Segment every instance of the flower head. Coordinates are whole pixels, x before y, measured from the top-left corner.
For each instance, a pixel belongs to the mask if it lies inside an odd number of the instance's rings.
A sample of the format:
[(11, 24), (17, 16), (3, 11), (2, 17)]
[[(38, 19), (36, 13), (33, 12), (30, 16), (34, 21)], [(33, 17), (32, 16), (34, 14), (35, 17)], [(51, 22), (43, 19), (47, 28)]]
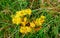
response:
[(16, 14), (11, 16), (12, 18), (13, 25), (14, 24), (18, 24), (16, 25), (20, 24), (21, 25), (20, 28), (20, 32), (24, 34), (29, 32), (30, 33), (32, 31), (37, 31), (43, 27), (41, 26), (45, 20), (46, 17), (42, 15), (40, 18), (36, 18), (36, 20), (32, 20), (32, 22), (30, 22), (30, 20), (25, 16), (30, 15), (31, 15), (32, 12), (31, 9), (24, 9), (26, 10), (17, 11)]
[(24, 17), (24, 22), (27, 22), (27, 17)]
[(30, 22), (30, 27), (35, 27), (35, 24), (32, 22)]
[(31, 9), (24, 9), (26, 10), (17, 11), (16, 14), (18, 16), (23, 16), (28, 14), (29, 16), (31, 13)]
[(24, 10), (22, 11), (18, 11), (16, 12), (16, 16), (20, 16), (21, 17), (25, 15)]
[(13, 24), (18, 24), (16, 25), (20, 24), (22, 19), (19, 17), (13, 17), (12, 20)]
[(31, 9), (26, 9), (25, 12), (26, 14), (31, 15), (31, 11), (32, 13)]
[(35, 22), (35, 24), (39, 26), (40, 25), (41, 26), (45, 20), (45, 16), (41, 16), (41, 17), (36, 19)]
[(20, 30), (21, 33), (26, 33), (31, 32), (32, 29), (31, 28), (26, 26), (27, 27), (21, 27)]
[(21, 22), (24, 27), (27, 23), (27, 17), (24, 17), (22, 22)]
[(43, 19), (47, 18), (46, 17), (42, 15), (40, 18)]
[(20, 30), (21, 33), (27, 33), (27, 28), (25, 27), (21, 27)]

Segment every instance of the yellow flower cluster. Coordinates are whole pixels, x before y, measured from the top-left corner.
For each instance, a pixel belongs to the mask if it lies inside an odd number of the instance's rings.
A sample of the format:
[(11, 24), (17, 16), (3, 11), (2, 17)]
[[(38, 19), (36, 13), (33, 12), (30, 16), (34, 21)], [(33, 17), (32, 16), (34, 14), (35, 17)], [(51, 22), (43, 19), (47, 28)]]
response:
[(26, 27), (21, 27), (20, 32), (23, 33), (31, 32), (32, 29), (30, 27), (24, 26)]
[[(23, 16), (28, 15), (26, 14), (31, 15), (31, 9), (27, 9), (25, 10), (17, 11), (16, 14), (11, 16), (12, 17), (12, 21), (13, 23), (18, 25), (19, 24), (22, 22), (22, 23), (25, 23), (21, 21), (23, 20), (21, 19), (24, 19), (24, 20), (26, 23), (27, 18), (25, 17)], [(21, 18), (23, 17), (24, 17), (24, 18)]]
[(32, 12), (31, 9), (24, 9), (26, 10), (17, 11), (16, 14), (11, 16), (12, 18), (13, 25), (14, 24), (20, 25), (18, 24), (22, 25), (20, 27), (20, 31), (21, 33), (25, 33), (32, 32), (32, 30), (37, 30), (35, 29), (39, 30), (36, 28), (37, 25), (40, 30), (40, 27), (43, 27), (41, 26), (45, 20), (45, 16), (42, 15), (40, 18), (36, 18), (36, 20), (33, 20), (31, 23), (29, 20), (25, 15), (31, 15)]
[(21, 17), (28, 14), (29, 15), (31, 15), (31, 9), (27, 9), (25, 10), (17, 11), (16, 14), (16, 16), (21, 16)]
[(42, 25), (45, 20), (45, 16), (41, 16), (41, 17), (36, 19), (35, 24), (40, 26), (41, 25)]

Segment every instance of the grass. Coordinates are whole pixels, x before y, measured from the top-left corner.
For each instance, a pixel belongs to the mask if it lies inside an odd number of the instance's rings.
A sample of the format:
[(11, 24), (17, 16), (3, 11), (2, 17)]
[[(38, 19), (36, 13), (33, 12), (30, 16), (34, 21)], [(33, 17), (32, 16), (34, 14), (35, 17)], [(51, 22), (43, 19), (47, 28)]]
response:
[[(0, 38), (60, 38), (60, 2), (59, 2), (56, 0), (49, 0), (51, 1), (44, 0), (46, 1), (42, 0), (0, 0)], [(36, 18), (40, 16), (38, 15), (45, 15), (46, 16), (46, 20), (44, 24), (43, 23), (43, 28), (38, 31), (34, 33), (25, 34), (21, 34), (19, 31), (19, 26), (14, 25), (11, 20), (12, 20), (11, 17), (11, 15), (17, 13), (15, 12), (23, 9), (26, 9), (29, 8), (31, 9), (33, 13), (31, 17), (31, 18), (35, 18), (36, 16)]]

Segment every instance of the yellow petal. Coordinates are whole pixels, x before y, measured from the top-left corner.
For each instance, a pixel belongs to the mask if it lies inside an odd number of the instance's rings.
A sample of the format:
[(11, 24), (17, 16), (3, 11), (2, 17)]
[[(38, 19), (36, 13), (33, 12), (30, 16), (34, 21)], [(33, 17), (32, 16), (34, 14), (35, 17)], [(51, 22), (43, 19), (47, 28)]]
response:
[(26, 9), (25, 12), (26, 13), (29, 15), (31, 15), (31, 11), (32, 13), (31, 9)]
[(31, 32), (32, 31), (31, 27), (25, 27), (27, 28), (27, 32)]
[(17, 24), (17, 25), (21, 23), (21, 18), (19, 17), (16, 17), (12, 18), (12, 20), (13, 24)]
[(46, 17), (42, 15), (40, 18), (45, 19)]
[(27, 17), (24, 17), (24, 22), (26, 22), (27, 21)]
[(35, 25), (32, 21), (30, 24), (31, 27), (35, 27)]
[(16, 11), (16, 16), (20, 16), (18, 17), (23, 16), (24, 16), (24, 13), (22, 11), (18, 11), (17, 13)]

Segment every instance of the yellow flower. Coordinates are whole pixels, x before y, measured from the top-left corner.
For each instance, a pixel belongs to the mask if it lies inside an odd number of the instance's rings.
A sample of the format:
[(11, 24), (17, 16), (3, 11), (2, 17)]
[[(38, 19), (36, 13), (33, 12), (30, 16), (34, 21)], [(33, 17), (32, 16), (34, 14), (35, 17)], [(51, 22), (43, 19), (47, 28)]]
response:
[(20, 11), (17, 11), (16, 14), (16, 16), (20, 16), (18, 17), (23, 16), (24, 16), (24, 12)]
[(26, 9), (25, 12), (26, 13), (29, 15), (31, 15), (31, 11), (32, 13), (31, 9)]
[(43, 19), (47, 18), (46, 17), (42, 15), (40, 18)]
[(39, 19), (40, 23), (43, 23), (44, 22), (46, 17), (45, 16), (41, 16)]
[(27, 17), (24, 17), (24, 22), (26, 22), (27, 21)]
[(46, 17), (45, 16), (41, 16), (41, 17), (36, 19), (35, 24), (40, 25), (42, 25), (45, 20)]
[(17, 11), (16, 14), (18, 16), (23, 16), (29, 14), (30, 16), (31, 12), (31, 9), (27, 9), (25, 10)]
[(40, 23), (42, 23), (46, 20), (43, 19), (39, 19)]
[(22, 22), (21, 22), (24, 27), (27, 23), (27, 19), (28, 18), (24, 17)]
[(25, 10), (21, 10), (21, 12), (24, 14), (22, 15), (26, 15)]
[(31, 27), (25, 27), (27, 28), (27, 32), (31, 32), (32, 31)]
[(21, 33), (27, 33), (27, 28), (25, 27), (21, 27), (20, 30)]
[(35, 27), (35, 25), (32, 21), (30, 24), (31, 27)]
[(38, 17), (35, 22), (35, 23), (37, 26), (41, 26), (42, 25), (41, 20), (40, 21)]
[(21, 33), (26, 33), (31, 32), (32, 29), (31, 28), (26, 26), (27, 27), (21, 27), (20, 30)]
[(21, 22), (24, 27), (26, 24), (26, 22)]
[(33, 22), (36, 24), (40, 23), (39, 22), (39, 19), (38, 18)]
[(17, 24), (17, 25), (21, 23), (21, 18), (19, 17), (13, 17), (12, 20), (13, 24)]

